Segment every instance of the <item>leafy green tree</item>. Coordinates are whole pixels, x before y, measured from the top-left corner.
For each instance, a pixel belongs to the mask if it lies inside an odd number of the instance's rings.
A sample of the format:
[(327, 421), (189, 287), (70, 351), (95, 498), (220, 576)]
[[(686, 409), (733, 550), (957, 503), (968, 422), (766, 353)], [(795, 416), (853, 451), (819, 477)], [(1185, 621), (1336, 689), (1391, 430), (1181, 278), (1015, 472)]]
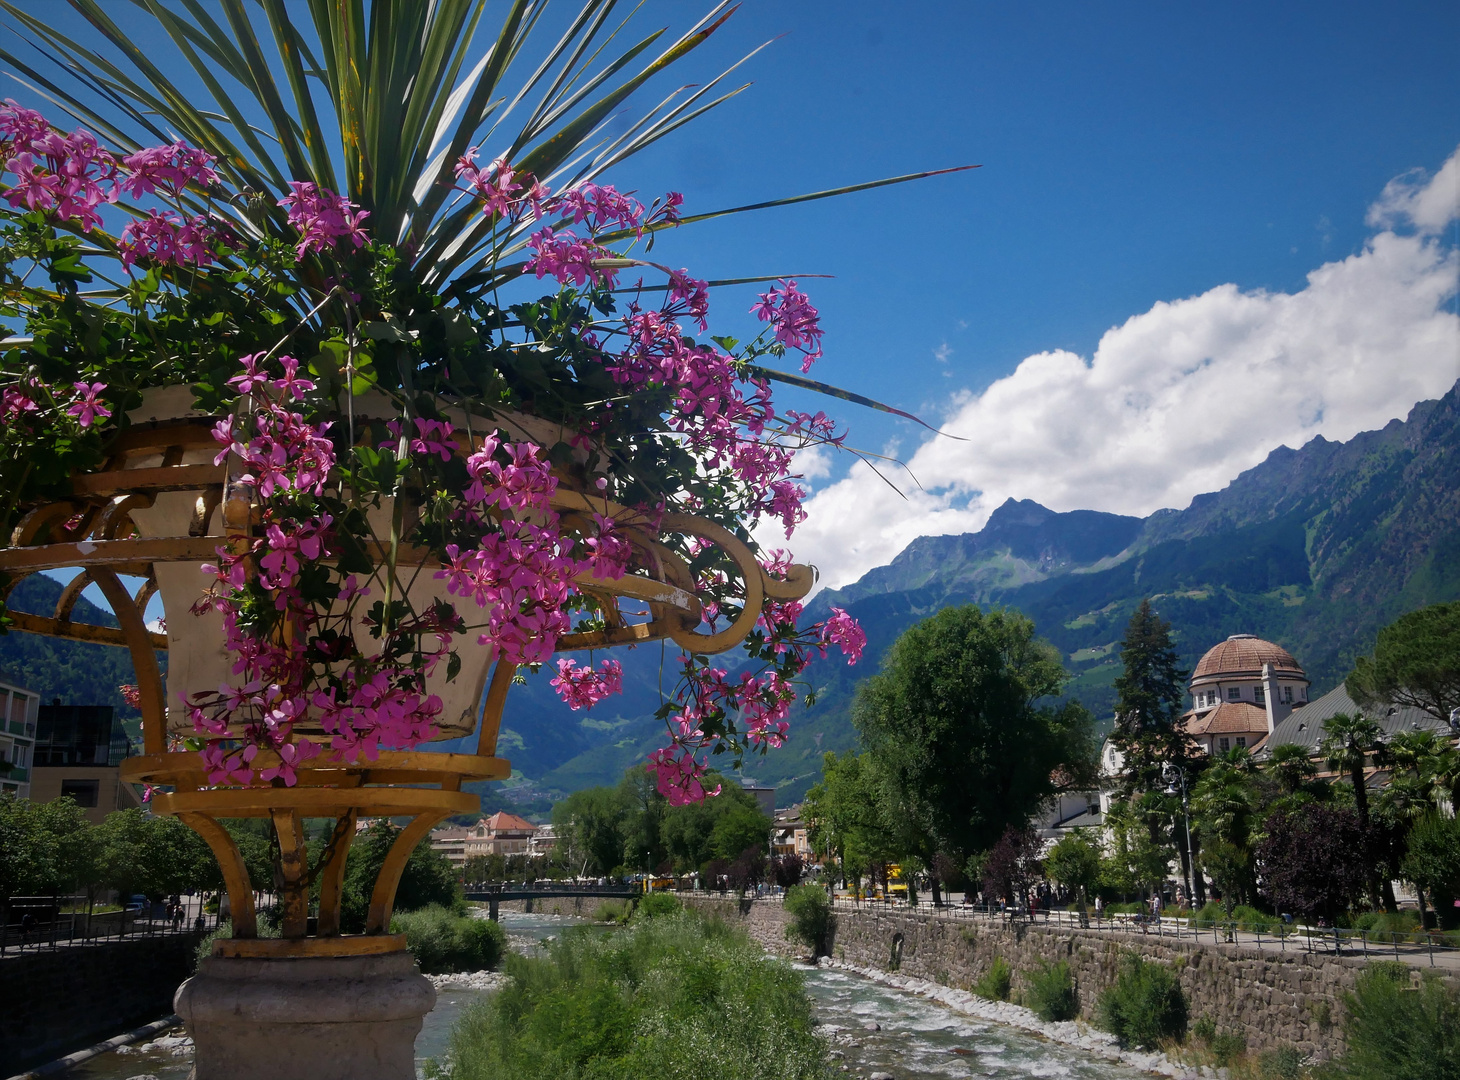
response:
[(1460, 602), (1433, 605), (1404, 616), (1379, 632), (1373, 656), (1359, 658), (1344, 684), (1351, 698), (1362, 707), (1371, 708), (1392, 704), (1413, 706), (1447, 723), (1452, 711), (1460, 707)]
[(881, 671), (861, 685), (852, 718), (885, 783), (903, 808), (906, 825), (929, 837), (926, 860), (939, 850), (969, 855), (990, 849), (1010, 827), (1022, 828), (1046, 801), (1061, 790), (1085, 788), (1093, 779), (1095, 755), (1091, 714), (1076, 702), (1057, 707), (1036, 703), (1061, 691), (1067, 677), (1056, 650), (1036, 637), (1033, 623), (1019, 612), (996, 610), (986, 614), (974, 605), (946, 608), (903, 633), (892, 647)]
[(823, 756), (823, 780), (809, 790), (802, 807), (803, 819), (807, 821), (810, 841), (814, 849), (841, 862), (843, 880), (857, 883), (874, 866), (894, 861), (898, 858), (898, 836), (890, 824), (886, 790), (873, 755), (847, 753), (840, 756), (829, 752)]
[(1435, 813), (1421, 819), (1414, 826), (1408, 837), (1407, 850), (1399, 869), (1403, 879), (1411, 882), (1424, 894), (1428, 894), (1437, 915), (1447, 929), (1460, 920), (1460, 913), (1453, 904), (1460, 895), (1460, 819)]
[[(345, 933), (359, 933), (365, 930), (371, 896), (381, 868), (400, 831), (388, 819), (378, 819), (353, 840), (347, 857), (341, 908), (341, 927)], [(404, 912), (419, 910), (434, 904), (464, 914), (465, 904), (455, 871), (443, 853), (423, 842), (413, 850), (403, 871), (395, 899), (394, 910)]]
[(1323, 722), (1324, 737), (1318, 750), (1330, 768), (1349, 776), (1355, 809), (1363, 836), (1360, 852), (1360, 861), (1366, 877), (1371, 905), (1377, 909), (1380, 905), (1379, 885), (1371, 836), (1370, 810), (1365, 773), (1368, 755), (1381, 751), (1383, 745), (1381, 729), (1378, 724), (1364, 716), (1339, 713)]
[(630, 865), (642, 867), (647, 854), (648, 869), (652, 871), (666, 861), (667, 849), (662, 836), (662, 826), (669, 802), (658, 792), (655, 777), (640, 764), (627, 769), (618, 786), (620, 798), (628, 809), (624, 829), (625, 861)]
[(736, 860), (747, 847), (754, 846), (764, 849), (768, 840), (771, 823), (750, 794), (737, 784), (712, 773), (706, 786), (712, 789), (718, 782), (722, 793), (702, 802), (666, 808), (660, 828), (664, 849), (680, 870), (686, 872), (700, 871), (712, 860)]
[(609, 874), (622, 863), (624, 857), (627, 819), (629, 808), (622, 792), (615, 788), (593, 787), (575, 792), (554, 805), (552, 817), (559, 843), (572, 855), (574, 874)]
[(1253, 846), (1261, 809), (1261, 797), (1256, 782), (1258, 770), (1248, 751), (1239, 747), (1216, 756), (1196, 784), (1191, 799), (1193, 828), (1201, 837), (1202, 865), (1221, 889), (1228, 912), (1235, 902), (1250, 903), (1256, 899), (1257, 887)]
[(1110, 740), (1123, 756), (1122, 788), (1127, 795), (1164, 788), (1161, 774), (1163, 763), (1185, 765), (1194, 755), (1194, 742), (1180, 724), (1188, 674), (1179, 664), (1179, 655), (1171, 639), (1171, 624), (1158, 616), (1147, 599), (1143, 599), (1127, 626), (1120, 652), (1123, 670), (1114, 682), (1117, 693), (1116, 721)]
[(0, 796), (0, 898), (17, 895), (48, 895), (67, 892), (90, 881), (95, 875), (96, 834), (83, 812), (70, 797), (39, 804), (6, 792)]
[(1044, 858), (1045, 873), (1053, 880), (1077, 893), (1082, 921), (1086, 918), (1086, 905), (1089, 892), (1095, 889), (1099, 881), (1101, 853), (1098, 832), (1086, 829), (1076, 829), (1058, 841)]
[(829, 936), (835, 920), (826, 891), (818, 885), (795, 885), (786, 891), (783, 903), (791, 918), (785, 932), (787, 939), (801, 942), (814, 957), (826, 954)]

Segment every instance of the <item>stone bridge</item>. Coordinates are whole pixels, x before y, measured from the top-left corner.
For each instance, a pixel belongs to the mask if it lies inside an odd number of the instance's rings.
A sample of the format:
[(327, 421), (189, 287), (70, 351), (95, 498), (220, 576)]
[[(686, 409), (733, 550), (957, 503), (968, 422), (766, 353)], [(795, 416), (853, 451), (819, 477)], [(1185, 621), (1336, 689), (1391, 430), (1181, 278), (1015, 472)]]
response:
[(465, 900), (486, 903), (489, 907), (489, 918), (495, 921), (499, 916), (499, 906), (501, 902), (559, 898), (577, 901), (586, 898), (634, 899), (641, 895), (640, 887), (631, 885), (542, 886), (495, 883), (486, 884), (479, 883), (464, 885)]

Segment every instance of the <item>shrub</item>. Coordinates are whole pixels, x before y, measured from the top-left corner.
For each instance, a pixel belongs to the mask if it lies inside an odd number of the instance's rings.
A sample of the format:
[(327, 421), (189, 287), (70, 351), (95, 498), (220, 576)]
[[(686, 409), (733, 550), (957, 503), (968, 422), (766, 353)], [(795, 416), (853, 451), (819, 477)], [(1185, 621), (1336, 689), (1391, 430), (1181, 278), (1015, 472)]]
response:
[(1410, 967), (1396, 962), (1371, 964), (1358, 978), (1355, 993), (1344, 996), (1347, 1015), (1343, 1029), (1349, 1052), (1336, 1064), (1336, 1075), (1354, 1080), (1390, 1080), (1401, 1077), (1428, 1080), (1453, 1080), (1460, 1077), (1460, 992), (1447, 988), (1438, 978), (1425, 972), (1418, 987), (1413, 986)]
[(1360, 917), (1357, 921), (1360, 927), (1368, 932), (1370, 940), (1386, 943), (1401, 942), (1417, 940), (1415, 936), (1420, 929), (1419, 914), (1414, 911), (1402, 911), (1394, 914), (1369, 912)]
[(1231, 921), (1236, 922), (1241, 930), (1252, 932), (1259, 931), (1266, 933), (1277, 933), (1279, 928), (1282, 924), (1282, 920), (1276, 916), (1270, 915), (1250, 906), (1240, 905), (1233, 909)]
[(792, 918), (786, 929), (787, 939), (799, 941), (816, 956), (823, 955), (826, 951), (828, 939), (833, 923), (831, 906), (824, 890), (817, 885), (799, 885), (788, 888), (784, 900), (784, 906)]
[(1164, 1039), (1183, 1039), (1187, 1026), (1188, 1002), (1173, 971), (1165, 965), (1148, 961), (1138, 955), (1127, 953), (1121, 957), (1120, 970), (1115, 984), (1102, 993), (1097, 1006), (1102, 1026), (1116, 1036), (1122, 1045), (1151, 1049)]
[(975, 993), (989, 1000), (1008, 1001), (1010, 994), (1012, 979), (1012, 970), (1002, 956), (996, 956), (987, 971), (973, 987)]
[(684, 913), (639, 921), (612, 935), (585, 928), (571, 930), (547, 946), (547, 956), (529, 957), (510, 952), (503, 963), (511, 981), (464, 1012), (452, 1034), (446, 1065), (436, 1064), (427, 1073), (457, 1080), (555, 1080), (626, 1077), (702, 1078), (737, 1077), (759, 1080), (826, 1080), (829, 1065), (800, 976), (789, 964), (771, 959), (740, 930)]
[(1260, 1080), (1301, 1080), (1303, 1073), (1303, 1055), (1294, 1047), (1284, 1047), (1267, 1051), (1259, 1055), (1257, 1063), (1257, 1074)]
[(632, 915), (633, 905), (628, 901), (604, 901), (595, 908), (592, 918), (596, 921), (607, 923), (626, 923)]
[(1227, 921), (1227, 915), (1220, 903), (1213, 901), (1209, 901), (1193, 915), (1194, 924), (1201, 928), (1209, 928)]
[(496, 966), (506, 948), (506, 934), (498, 923), (490, 920), (459, 915), (440, 905), (430, 905), (422, 909), (396, 914), (391, 921), (391, 933), (405, 933), (408, 946), (424, 974), (440, 974), (486, 970)]
[(1053, 965), (1041, 962), (1036, 970), (1026, 975), (1027, 989), (1025, 1003), (1047, 1022), (1053, 1022), (1073, 1020), (1078, 1014), (1078, 1005), (1075, 987), (1067, 961), (1061, 961)]
[(1215, 1031), (1207, 1044), (1218, 1067), (1227, 1067), (1246, 1054), (1247, 1044), (1245, 1033), (1229, 1031)]
[(644, 918), (651, 918), (679, 913), (682, 906), (677, 898), (670, 894), (651, 892), (640, 900), (637, 906), (637, 916)]

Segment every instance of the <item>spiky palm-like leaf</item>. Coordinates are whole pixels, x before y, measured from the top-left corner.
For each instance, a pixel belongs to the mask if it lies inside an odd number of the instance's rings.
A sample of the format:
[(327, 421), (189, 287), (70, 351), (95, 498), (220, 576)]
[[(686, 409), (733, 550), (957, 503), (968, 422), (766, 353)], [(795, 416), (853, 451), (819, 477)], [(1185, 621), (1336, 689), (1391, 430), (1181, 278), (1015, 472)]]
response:
[[(253, 203), (253, 219), (239, 212), (240, 226), (287, 235), (276, 200), (292, 181), (308, 181), (346, 194), (368, 212), (373, 236), (403, 248), (420, 283), (463, 299), (521, 273), (522, 260), (503, 259), (521, 247), (530, 224), (501, 222), (455, 191), (453, 169), (461, 155), (478, 144), (557, 190), (590, 180), (741, 91), (746, 84), (719, 89), (743, 59), (701, 86), (679, 86), (613, 136), (605, 123), (646, 83), (704, 43), (735, 11), (727, 0), (714, 6), (689, 30), (665, 44), (663, 29), (635, 37), (613, 0), (585, 0), (535, 65), (527, 63), (528, 37), (545, 29), (546, 0), (512, 0), (495, 30), (484, 25), (487, 0), (307, 0), (303, 5), (280, 0), (134, 0), (212, 100), (205, 107), (159, 58), (156, 40), (128, 34), (101, 0), (68, 0), (104, 41), (106, 48), (90, 48), (11, 0), (0, 5), (47, 63), (39, 65), (6, 48), (0, 54), (19, 78), (125, 150), (179, 136), (220, 156), (220, 171), (234, 191), (270, 195)], [(933, 174), (921, 173), (700, 215), (686, 221), (841, 194)]]

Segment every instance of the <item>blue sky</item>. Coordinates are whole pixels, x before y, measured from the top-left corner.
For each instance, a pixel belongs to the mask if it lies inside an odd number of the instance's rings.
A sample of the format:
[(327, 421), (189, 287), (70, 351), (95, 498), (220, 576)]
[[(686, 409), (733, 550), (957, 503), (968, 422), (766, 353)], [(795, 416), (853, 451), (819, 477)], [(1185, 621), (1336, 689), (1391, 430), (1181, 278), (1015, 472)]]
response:
[[(819, 376), (943, 422), (1032, 355), (1060, 349), (1090, 361), (1106, 332), (1135, 318), (1159, 337), (1167, 304), (1234, 284), (1238, 296), (1213, 297), (1181, 315), (1225, 380), (1207, 388), (1243, 419), (1188, 461), (1151, 431), (1128, 467), (1119, 449), (1084, 440), (1060, 453), (1062, 414), (1028, 417), (1018, 458), (1002, 475), (987, 466), (1004, 412), (990, 402), (963, 421), (984, 424), (980, 448), (927, 447), (914, 427), (845, 408), (856, 443), (878, 450), (891, 442), (938, 494), (917, 507), (882, 497), (874, 479), (820, 500), (794, 546), (839, 583), (888, 558), (919, 532), (972, 529), (1005, 496), (1142, 514), (1222, 485), (1277, 446), (1379, 426), (1460, 377), (1460, 338), (1454, 319), (1456, 222), (1432, 229), (1385, 280), (1405, 283), (1391, 295), (1380, 285), (1312, 286), (1309, 275), (1335, 265), (1361, 280), (1377, 260), (1369, 211), (1390, 181), (1415, 169), (1438, 172), (1460, 144), (1460, 7), (1442, 4), (1228, 4), (1217, 10), (1188, 5), (902, 5), (892, 19), (885, 4), (747, 2), (722, 32), (721, 51), (785, 35), (747, 66), (756, 84), (693, 132), (646, 154), (628, 174), (633, 184), (684, 189), (690, 209), (731, 204), (926, 168), (977, 162), (978, 171), (682, 231), (664, 244), (663, 255), (710, 277), (787, 269), (835, 273), (834, 281), (808, 283), (829, 335)], [(1110, 459), (1112, 476), (1074, 479), (1070, 456)], [(1254, 397), (1264, 378), (1302, 386), (1301, 394)], [(1139, 461), (1171, 454), (1175, 473), (1144, 477)], [(882, 541), (851, 550), (846, 534), (879, 531)], [(1043, 380), (1006, 387), (1024, 406)], [(819, 491), (847, 473), (844, 460), (815, 481)], [(1142, 409), (1110, 423), (1140, 427), (1152, 418)], [(725, 295), (715, 310), (741, 310), (740, 297)], [(1309, 360), (1284, 371), (1285, 356), (1308, 352)], [(1137, 366), (1135, 389), (1160, 374)], [(1397, 223), (1401, 239), (1415, 240), (1411, 222)], [(1257, 324), (1289, 324), (1276, 338)]]
[[(930, 490), (904, 502), (844, 460), (807, 462), (817, 494), (796, 548), (838, 584), (887, 559), (919, 532), (975, 529), (1003, 496), (1035, 497), (1060, 510), (1083, 506), (1142, 514), (1222, 485), (1278, 445), (1375, 427), (1460, 377), (1460, 331), (1455, 317), (1456, 223), (1446, 210), (1424, 224), (1375, 208), (1390, 181), (1421, 168), (1389, 201), (1428, 190), (1429, 206), (1448, 194), (1425, 187), (1460, 145), (1460, 6), (1444, 3), (1155, 5), (816, 2), (751, 0), (667, 81), (705, 78), (769, 38), (780, 37), (738, 72), (755, 83), (739, 97), (644, 153), (612, 179), (644, 194), (680, 189), (690, 213), (939, 166), (980, 164), (978, 171), (694, 227), (663, 236), (655, 255), (708, 278), (783, 271), (834, 273), (832, 281), (802, 281), (823, 312), (827, 357), (812, 374), (956, 427), (970, 442), (928, 444), (913, 426), (837, 403), (857, 445), (900, 452)], [(750, 330), (751, 288), (721, 292), (711, 311), (716, 333)], [(650, 0), (635, 25), (683, 30), (702, 6)], [(57, 3), (32, 4), (63, 24), (75, 18)]]

